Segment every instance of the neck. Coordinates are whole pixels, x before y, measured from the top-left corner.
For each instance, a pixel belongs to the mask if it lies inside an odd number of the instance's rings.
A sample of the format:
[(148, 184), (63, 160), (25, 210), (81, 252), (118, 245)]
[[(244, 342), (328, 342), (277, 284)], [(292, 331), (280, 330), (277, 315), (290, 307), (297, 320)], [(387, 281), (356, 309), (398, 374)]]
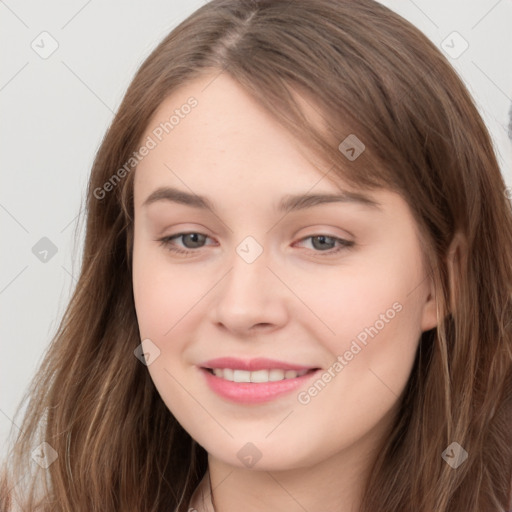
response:
[(263, 510), (275, 512), (335, 512), (354, 512), (358, 510), (366, 478), (373, 459), (368, 453), (366, 457), (357, 452), (357, 457), (345, 451), (310, 467), (281, 470), (259, 470), (234, 467), (209, 454), (208, 459), (208, 469), (204, 479), (206, 490), (204, 494), (205, 504), (204, 512), (239, 512), (242, 504), (244, 512), (255, 512)]
[[(355, 512), (359, 510), (368, 477), (378, 454), (382, 449), (382, 444), (390, 433), (396, 412), (393, 408), (383, 419), (355, 441), (337, 448), (324, 445), (321, 440), (311, 439), (310, 443), (303, 444), (298, 451), (303, 453), (307, 446), (307, 461), (304, 457), (286, 468), (284, 462), (294, 454), (287, 452), (280, 453), (279, 444), (274, 443), (270, 451), (270, 445), (260, 451), (258, 459), (251, 467), (245, 467), (237, 455), (241, 448), (233, 449), (232, 445), (216, 447), (217, 453), (208, 453), (208, 469), (201, 483), (204, 502), (203, 509), (199, 508), (198, 512), (239, 512), (241, 508), (246, 512), (257, 512), (264, 510), (272, 512)], [(232, 461), (226, 461), (226, 454), (233, 453)], [(266, 450), (270, 456), (265, 457)]]

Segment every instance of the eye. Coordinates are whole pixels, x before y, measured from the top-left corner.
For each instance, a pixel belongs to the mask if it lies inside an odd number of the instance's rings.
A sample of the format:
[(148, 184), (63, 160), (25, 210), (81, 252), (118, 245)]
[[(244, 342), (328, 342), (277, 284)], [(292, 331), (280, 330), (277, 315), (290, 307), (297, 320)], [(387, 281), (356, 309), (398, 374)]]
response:
[[(202, 233), (192, 232), (187, 233), (181, 233), (163, 238), (159, 240), (161, 244), (169, 250), (176, 253), (187, 254), (194, 252), (193, 249), (201, 248), (203, 244), (208, 237)], [(185, 249), (178, 247), (174, 244), (174, 240), (181, 238), (185, 246)]]
[[(188, 233), (181, 233), (174, 235), (165, 237), (159, 240), (160, 244), (165, 247), (170, 251), (185, 255), (193, 255), (196, 249), (202, 248), (209, 237), (204, 234), (196, 232), (190, 232)], [(349, 248), (355, 245), (355, 243), (341, 238), (322, 234), (305, 237), (298, 242), (303, 243), (307, 240), (311, 240), (314, 252), (324, 253), (328, 256)], [(181, 239), (184, 246), (184, 248), (175, 245), (175, 240)]]
[[(301, 243), (307, 240), (311, 240), (313, 248), (318, 249), (318, 250), (314, 252), (322, 252), (327, 255), (331, 255), (354, 246), (355, 242), (350, 241), (340, 238), (322, 234), (317, 235), (312, 235), (304, 238), (299, 242)], [(336, 244), (338, 244), (338, 248), (335, 248)]]

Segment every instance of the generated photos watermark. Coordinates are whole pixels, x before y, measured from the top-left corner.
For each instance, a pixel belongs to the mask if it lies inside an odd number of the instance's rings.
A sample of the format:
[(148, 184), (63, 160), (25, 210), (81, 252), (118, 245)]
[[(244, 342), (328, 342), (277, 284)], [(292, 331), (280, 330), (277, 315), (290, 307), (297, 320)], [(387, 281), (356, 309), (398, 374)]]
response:
[(133, 153), (131, 157), (100, 187), (95, 188), (93, 192), (94, 197), (99, 200), (103, 199), (107, 193), (111, 191), (119, 184), (121, 180), (135, 168), (164, 138), (168, 134), (177, 126), (181, 123), (184, 118), (198, 105), (197, 99), (192, 96), (181, 107), (174, 110), (174, 114), (169, 117), (168, 121), (162, 122), (152, 130), (152, 135), (148, 135), (145, 141), (139, 149)]
[(338, 355), (334, 363), (326, 370), (322, 374), (307, 390), (302, 391), (297, 395), (297, 399), (300, 404), (306, 405), (325, 388), (327, 384), (337, 376), (354, 358), (358, 354), (367, 346), (369, 336), (372, 340), (403, 308), (402, 304), (398, 301), (393, 303), (392, 307), (386, 310), (386, 312), (379, 315), (379, 319), (375, 321), (373, 325), (365, 328), (357, 334), (356, 339), (353, 339), (350, 346), (342, 355)]

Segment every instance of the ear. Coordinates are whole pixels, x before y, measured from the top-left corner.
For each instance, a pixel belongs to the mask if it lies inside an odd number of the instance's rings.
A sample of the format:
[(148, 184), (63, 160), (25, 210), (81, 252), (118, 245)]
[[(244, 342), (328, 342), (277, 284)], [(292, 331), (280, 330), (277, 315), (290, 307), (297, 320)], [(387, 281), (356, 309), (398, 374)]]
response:
[(454, 235), (447, 254), (447, 266), (449, 278), (449, 311), (453, 316), (457, 309), (457, 304), (460, 297), (460, 281), (462, 278), (462, 272), (465, 267), (465, 260), (467, 256), (467, 241), (465, 236), (458, 230)]
[(423, 307), (423, 310), (421, 324), (421, 332), (427, 331), (436, 327), (438, 323), (437, 312), (437, 303), (433, 276), (430, 275), (428, 278), (429, 287), (426, 301)]
[[(462, 262), (466, 254), (466, 240), (463, 234), (458, 230), (454, 236), (447, 252), (446, 261), (449, 279), (449, 313), (453, 314), (456, 310), (459, 294), (459, 284), (461, 276)], [(429, 276), (429, 286), (427, 299), (424, 305), (421, 326), (422, 331), (426, 331), (436, 327), (438, 324), (438, 304), (433, 276)]]

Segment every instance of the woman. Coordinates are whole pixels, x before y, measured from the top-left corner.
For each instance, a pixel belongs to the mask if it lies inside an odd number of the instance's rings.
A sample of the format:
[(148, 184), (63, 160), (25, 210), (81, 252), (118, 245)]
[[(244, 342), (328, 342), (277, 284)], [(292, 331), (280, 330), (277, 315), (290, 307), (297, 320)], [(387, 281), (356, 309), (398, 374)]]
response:
[[(3, 481), (3, 509), (63, 511), (265, 510), (499, 512), (512, 509), (512, 338), (512, 217), (503, 182), (488, 133), (464, 85), (438, 49), (410, 23), (378, 3), (331, 0), (257, 1), (214, 0), (198, 10), (171, 32), (140, 67), (95, 158), (88, 189), (87, 226), (81, 278), (56, 336), (29, 393), (29, 406)], [(30, 465), (37, 472), (20, 483)]]

